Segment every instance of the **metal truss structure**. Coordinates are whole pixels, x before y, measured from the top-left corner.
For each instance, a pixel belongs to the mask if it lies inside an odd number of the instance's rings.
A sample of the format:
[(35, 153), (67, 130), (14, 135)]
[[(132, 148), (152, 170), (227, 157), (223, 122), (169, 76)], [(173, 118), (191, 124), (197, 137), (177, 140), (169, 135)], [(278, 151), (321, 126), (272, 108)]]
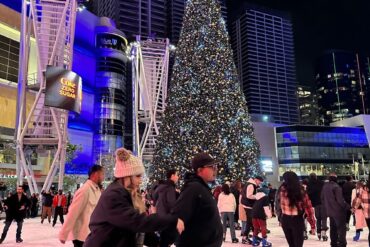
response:
[[(51, 150), (53, 154), (53, 158), (49, 171), (42, 189), (47, 191), (51, 186), (55, 176), (59, 170), (59, 188), (62, 190), (66, 152), (68, 111), (44, 106), (45, 94), (45, 72), (48, 65), (62, 67), (70, 70), (72, 66), (74, 35), (77, 5), (76, 0), (23, 0), (22, 15), (21, 45), (20, 52), (20, 67), (18, 87), (17, 121), (16, 126), (17, 154), (17, 168), (18, 184), (22, 184), (24, 176), (27, 180), (31, 193), (37, 193), (38, 189), (32, 167), (31, 162), (31, 154), (45, 150)], [(28, 82), (28, 60), (30, 33), (34, 34), (36, 40), (37, 68), (37, 79), (32, 84)], [(25, 109), (26, 105), (25, 90), (33, 90), (37, 92), (34, 102), (30, 111), (26, 114)]]
[(131, 52), (133, 76), (133, 120), (134, 152), (146, 162), (151, 162), (152, 160), (164, 110), (167, 93), (168, 74), (170, 46), (168, 39), (158, 40), (154, 40), (150, 39), (143, 41), (137, 35), (137, 41), (132, 44)]

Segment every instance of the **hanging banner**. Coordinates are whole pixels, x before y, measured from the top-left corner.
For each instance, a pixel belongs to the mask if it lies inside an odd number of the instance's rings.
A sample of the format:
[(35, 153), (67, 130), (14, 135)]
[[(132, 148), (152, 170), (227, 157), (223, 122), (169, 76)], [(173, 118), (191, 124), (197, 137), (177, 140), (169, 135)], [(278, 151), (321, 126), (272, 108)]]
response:
[(82, 80), (80, 76), (73, 72), (65, 69), (61, 67), (48, 66), (45, 75), (46, 79), (45, 102), (45, 106), (47, 106), (73, 111), (77, 113), (81, 113), (82, 91)]

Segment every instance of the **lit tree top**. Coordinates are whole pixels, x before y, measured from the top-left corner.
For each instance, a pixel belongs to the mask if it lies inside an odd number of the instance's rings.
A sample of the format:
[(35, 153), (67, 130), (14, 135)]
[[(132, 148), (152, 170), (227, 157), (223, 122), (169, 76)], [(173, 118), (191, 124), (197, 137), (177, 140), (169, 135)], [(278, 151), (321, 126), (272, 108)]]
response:
[(205, 151), (221, 161), (219, 172), (219, 182), (239, 178), (243, 180), (247, 177), (261, 173), (258, 158), (260, 153), (258, 144), (254, 136), (244, 96), (241, 91), (225, 25), (219, 4), (214, 0), (188, 0), (185, 12), (182, 30), (176, 53), (174, 69), (172, 76), (168, 104), (165, 112), (165, 116), (160, 130), (161, 134), (159, 138), (152, 168), (152, 173), (155, 179), (163, 179), (163, 175), (168, 168), (173, 167), (179, 169), (181, 174), (189, 171), (191, 158), (199, 151)]

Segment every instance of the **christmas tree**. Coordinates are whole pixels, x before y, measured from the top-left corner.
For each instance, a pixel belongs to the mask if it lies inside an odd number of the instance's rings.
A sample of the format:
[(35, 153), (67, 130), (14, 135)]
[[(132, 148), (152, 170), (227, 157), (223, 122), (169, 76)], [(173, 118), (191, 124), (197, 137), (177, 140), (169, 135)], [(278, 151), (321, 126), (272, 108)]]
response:
[(182, 176), (185, 172), (191, 171), (191, 158), (200, 151), (205, 151), (220, 161), (218, 173), (219, 182), (230, 181), (237, 179), (244, 180), (248, 177), (261, 174), (259, 162), (259, 146), (254, 136), (253, 130), (244, 96), (241, 90), (233, 58), (225, 23), (221, 15), (221, 8), (216, 0), (188, 0), (184, 16), (182, 30), (176, 52), (174, 68), (171, 80), (169, 96), (152, 165), (150, 170), (152, 182), (164, 179), (165, 171), (170, 168), (177, 168)]

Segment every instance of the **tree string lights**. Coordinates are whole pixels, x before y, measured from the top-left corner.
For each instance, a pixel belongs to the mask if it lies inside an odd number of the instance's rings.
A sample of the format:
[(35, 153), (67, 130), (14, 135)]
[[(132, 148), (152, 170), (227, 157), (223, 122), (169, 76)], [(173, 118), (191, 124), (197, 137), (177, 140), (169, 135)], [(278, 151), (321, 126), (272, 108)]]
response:
[(166, 169), (173, 168), (179, 169), (181, 175), (191, 170), (190, 164), (193, 156), (200, 151), (209, 152), (212, 156), (221, 161), (219, 168), (218, 182), (231, 181), (238, 179), (244, 180), (248, 177), (261, 174), (259, 162), (260, 149), (254, 135), (244, 96), (241, 90), (233, 58), (225, 23), (221, 15), (221, 8), (215, 0), (188, 0), (184, 15), (183, 25), (176, 53), (174, 68), (171, 81), (168, 101), (152, 165), (150, 169), (151, 183), (165, 178)]

